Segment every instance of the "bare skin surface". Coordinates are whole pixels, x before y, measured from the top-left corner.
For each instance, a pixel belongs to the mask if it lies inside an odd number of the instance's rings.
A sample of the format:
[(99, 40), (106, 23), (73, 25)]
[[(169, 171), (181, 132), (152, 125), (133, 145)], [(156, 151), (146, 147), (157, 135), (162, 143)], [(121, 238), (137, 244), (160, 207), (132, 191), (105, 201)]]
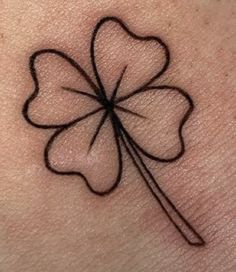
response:
[[(236, 78), (236, 1), (170, 1), (112, 1), (47, 1), (24, 1), (8, 0), (0, 2), (0, 87), (1, 93), (0, 166), (0, 271), (28, 271), (32, 272), (77, 271), (90, 272), (111, 271), (115, 272), (184, 271), (202, 272), (200, 271), (230, 272), (235, 270), (236, 262), (236, 206), (235, 202), (236, 158)], [(71, 55), (91, 72), (91, 68), (88, 63), (91, 32), (98, 20), (103, 16), (120, 16), (137, 34), (161, 36), (169, 46), (171, 53), (171, 65), (161, 80), (162, 84), (179, 86), (187, 90), (195, 102), (196, 108), (184, 129), (187, 151), (181, 159), (171, 164), (150, 163), (153, 172), (162, 186), (181, 211), (196, 228), (206, 241), (206, 246), (199, 248), (192, 247), (185, 243), (170, 223), (143, 183), (128, 156), (126, 156), (123, 179), (118, 189), (103, 199), (90, 193), (82, 180), (77, 177), (62, 177), (53, 174), (46, 169), (43, 162), (43, 149), (52, 131), (39, 130), (26, 123), (21, 114), (23, 103), (33, 90), (33, 84), (28, 67), (29, 56), (35, 51), (45, 48), (56, 48)], [(155, 145), (155, 140), (150, 139), (150, 144)], [(119, 48), (122, 55), (127, 53)], [(110, 71), (111, 77), (114, 71)]]

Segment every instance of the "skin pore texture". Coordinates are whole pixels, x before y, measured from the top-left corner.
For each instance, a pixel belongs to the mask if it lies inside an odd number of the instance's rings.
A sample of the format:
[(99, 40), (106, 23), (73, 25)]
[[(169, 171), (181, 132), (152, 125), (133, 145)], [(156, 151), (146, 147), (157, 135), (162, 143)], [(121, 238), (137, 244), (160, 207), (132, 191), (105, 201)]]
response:
[[(234, 0), (162, 1), (73, 1), (24, 1), (8, 0), (0, 2), (0, 88), (1, 92), (0, 171), (0, 271), (51, 271), (97, 271), (141, 271), (187, 271), (228, 271), (234, 271), (236, 266), (236, 204), (235, 200), (236, 160), (236, 67), (236, 4)], [(205, 247), (193, 247), (187, 244), (169, 221), (141, 178), (130, 157), (124, 151), (122, 181), (114, 192), (106, 197), (96, 196), (89, 191), (83, 179), (77, 176), (63, 176), (54, 174), (46, 168), (43, 159), (45, 146), (55, 131), (36, 128), (28, 124), (22, 116), (22, 108), (26, 100), (33, 92), (35, 87), (29, 69), (29, 58), (34, 52), (47, 48), (53, 48), (66, 53), (79, 63), (94, 80), (90, 57), (91, 34), (98, 21), (105, 16), (114, 16), (122, 19), (139, 36), (158, 36), (167, 44), (170, 51), (170, 65), (163, 75), (155, 81), (155, 86), (176, 86), (186, 91), (194, 102), (195, 108), (182, 130), (187, 150), (182, 157), (171, 163), (159, 163), (146, 158), (149, 168), (165, 192), (206, 241)], [(131, 99), (121, 105), (144, 116), (155, 116), (154, 121), (144, 130), (145, 119), (123, 111), (122, 121), (129, 131), (135, 131), (136, 139), (141, 141), (145, 149), (156, 150), (163, 157), (173, 157), (179, 151), (179, 140), (176, 134), (178, 123), (188, 107), (186, 100), (169, 90), (167, 95), (157, 98), (151, 94), (139, 98), (140, 104)], [(95, 143), (103, 148), (93, 148), (89, 158), (79, 150), (86, 150), (91, 128), (99, 123), (101, 116), (96, 120), (88, 120), (85, 127), (81, 127), (61, 140), (59, 137), (52, 155), (52, 162), (57, 169), (75, 169), (73, 162), (79, 161), (79, 169), (91, 179), (93, 188), (98, 191), (103, 191), (109, 187), (109, 177), (116, 174), (117, 164), (114, 149), (110, 143), (109, 124), (105, 124)], [(35, 123), (50, 124), (53, 115), (58, 122), (65, 123), (75, 113), (91, 108), (90, 101), (74, 99), (74, 92), (63, 90), (56, 101), (52, 87), (56, 84), (77, 82), (73, 73), (61, 59), (51, 59), (47, 57), (37, 63), (41, 85), (44, 91), (30, 109), (30, 113)], [(152, 45), (138, 51), (138, 62), (132, 50), (139, 47), (120, 34), (118, 44), (114, 38), (118, 31), (115, 26), (105, 29), (105, 44), (102, 38), (98, 46), (98, 61), (107, 89), (113, 90), (120, 74), (116, 61), (125, 57), (133, 69), (125, 71), (121, 84), (127, 79), (127, 89), (121, 86), (118, 91), (120, 96), (126, 95), (128, 91), (151, 76), (153, 61)], [(156, 57), (158, 66), (164, 59), (160, 51)], [(83, 90), (89, 90), (85, 83)]]

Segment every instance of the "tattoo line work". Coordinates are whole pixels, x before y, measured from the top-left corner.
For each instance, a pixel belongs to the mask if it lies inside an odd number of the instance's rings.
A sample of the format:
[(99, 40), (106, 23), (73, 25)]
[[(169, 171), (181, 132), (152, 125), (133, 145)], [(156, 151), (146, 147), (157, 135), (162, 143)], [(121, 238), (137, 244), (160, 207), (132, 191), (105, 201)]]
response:
[[(205, 245), (205, 241), (189, 222), (185, 218), (160, 187), (144, 160), (145, 157), (158, 162), (169, 163), (176, 161), (185, 154), (185, 145), (182, 131), (194, 108), (194, 104), (192, 99), (189, 94), (180, 88), (175, 86), (161, 85), (152, 85), (154, 81), (164, 74), (168, 67), (170, 62), (170, 54), (167, 45), (163, 42), (161, 38), (154, 36), (139, 36), (132, 32), (126, 24), (120, 19), (116, 17), (103, 17), (97, 24), (92, 33), (90, 52), (92, 66), (96, 81), (94, 82), (82, 67), (73, 59), (65, 53), (55, 49), (45, 49), (37, 51), (31, 55), (29, 62), (29, 66), (31, 74), (35, 87), (34, 91), (25, 102), (22, 112), (24, 117), (27, 122), (35, 127), (43, 129), (56, 129), (54, 133), (50, 138), (46, 145), (44, 152), (44, 160), (46, 168), (57, 175), (76, 175), (82, 177), (90, 191), (101, 196), (107, 195), (116, 189), (121, 180), (123, 169), (123, 152), (125, 151), (129, 156), (141, 177), (156, 200), (173, 225), (188, 244), (196, 246), (201, 246)], [(105, 122), (109, 121), (112, 127), (116, 149), (118, 154), (118, 168), (117, 175), (113, 183), (107, 190), (101, 191), (94, 189), (87, 178), (82, 172), (70, 170), (68, 171), (61, 171), (57, 169), (52, 165), (49, 154), (52, 149), (55, 142), (61, 134), (67, 132), (82, 121), (95, 115), (103, 112), (102, 116), (92, 137), (88, 149), (88, 153), (92, 149)], [(98, 32), (109, 22), (114, 24), (120, 28), (129, 38), (135, 41), (146, 43), (151, 42), (156, 44), (162, 52), (165, 60), (161, 68), (148, 80), (143, 84), (129, 93), (121, 96), (118, 95), (122, 82), (127, 72), (128, 65), (124, 65), (119, 77), (116, 81), (115, 87), (109, 98), (106, 87), (99, 72), (96, 56), (96, 42), (98, 38)], [(178, 129), (178, 135), (181, 149), (175, 157), (167, 158), (153, 155), (143, 147), (138, 142), (129, 132), (118, 114), (122, 113), (132, 117), (141, 118), (145, 122), (147, 117), (126, 107), (122, 106), (122, 102), (127, 101), (131, 98), (138, 97), (141, 93), (160, 92), (165, 92), (172, 91), (181, 96), (188, 103), (188, 109), (180, 121)], [(30, 116), (29, 109), (32, 101), (36, 99), (40, 92), (40, 82), (35, 64), (38, 58), (45, 55), (55, 56), (70, 65), (92, 89), (93, 93), (91, 93), (66, 86), (60, 86), (63, 90), (77, 95), (85, 97), (97, 103), (98, 106), (90, 111), (63, 124), (44, 124), (33, 121)]]

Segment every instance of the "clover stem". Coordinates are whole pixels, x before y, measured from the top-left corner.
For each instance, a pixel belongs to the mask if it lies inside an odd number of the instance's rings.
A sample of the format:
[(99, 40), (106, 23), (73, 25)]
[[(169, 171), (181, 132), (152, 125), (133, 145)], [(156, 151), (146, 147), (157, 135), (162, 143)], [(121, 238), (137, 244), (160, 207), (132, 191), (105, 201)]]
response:
[(146, 165), (141, 156), (135, 147), (127, 136), (124, 131), (119, 135), (124, 145), (127, 152), (130, 156), (135, 166), (145, 182), (147, 186), (169, 219), (178, 231), (188, 244), (195, 246), (201, 246), (205, 245), (205, 242), (198, 232), (194, 228), (185, 218), (178, 210), (176, 207), (167, 196), (158, 184), (156, 180), (151, 172)]

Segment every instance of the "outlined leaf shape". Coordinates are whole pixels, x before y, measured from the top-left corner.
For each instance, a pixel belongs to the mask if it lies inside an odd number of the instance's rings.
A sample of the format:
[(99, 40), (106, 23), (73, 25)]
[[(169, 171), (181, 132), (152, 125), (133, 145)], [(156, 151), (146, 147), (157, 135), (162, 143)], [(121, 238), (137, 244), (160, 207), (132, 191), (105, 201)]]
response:
[[(45, 166), (54, 173), (60, 175), (76, 175), (82, 177), (90, 191), (100, 196), (107, 195), (116, 189), (121, 181), (123, 170), (124, 152), (128, 155), (140, 176), (170, 221), (189, 245), (201, 246), (206, 243), (194, 228), (179, 211), (162, 189), (146, 164), (144, 158), (148, 158), (160, 162), (170, 163), (182, 157), (185, 151), (183, 129), (194, 108), (193, 100), (187, 92), (176, 86), (158, 85), (157, 80), (168, 68), (170, 61), (170, 54), (167, 46), (160, 37), (148, 36), (140, 36), (131, 31), (121, 19), (114, 17), (105, 17), (100, 20), (95, 27), (92, 34), (90, 48), (91, 63), (94, 75), (89, 76), (79, 63), (65, 53), (54, 49), (45, 49), (35, 52), (30, 58), (29, 66), (34, 84), (34, 91), (25, 102), (22, 113), (28, 123), (38, 128), (55, 130), (45, 146), (44, 155)], [(97, 82), (93, 82), (91, 78), (95, 78)]]

